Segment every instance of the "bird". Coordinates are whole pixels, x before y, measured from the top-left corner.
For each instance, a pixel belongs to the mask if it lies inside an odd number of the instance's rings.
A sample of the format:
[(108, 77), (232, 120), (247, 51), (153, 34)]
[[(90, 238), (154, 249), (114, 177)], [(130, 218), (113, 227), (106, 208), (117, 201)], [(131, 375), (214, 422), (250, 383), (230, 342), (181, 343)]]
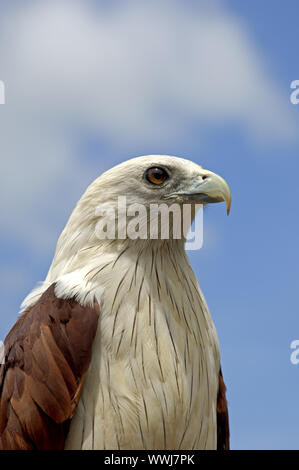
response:
[[(222, 376), (219, 341), (214, 323), (185, 250), (186, 236), (175, 237), (170, 229), (169, 237), (162, 237), (160, 228), (156, 237), (140, 236), (139, 230), (148, 228), (147, 216), (152, 205), (175, 205), (181, 209), (188, 204), (193, 208), (192, 217), (196, 217), (196, 207), (224, 201), (229, 214), (232, 193), (222, 177), (187, 159), (165, 155), (148, 155), (130, 159), (111, 168), (93, 181), (79, 200), (58, 240), (54, 257), (45, 280), (31, 291), (22, 304), (19, 318), (4, 340), (4, 360), (0, 368), (0, 449), (43, 450), (97, 449), (152, 450), (229, 449), (229, 422), (225, 383)], [(125, 232), (133, 224), (138, 206), (145, 208), (145, 212), (135, 225), (135, 237)], [(130, 217), (124, 218), (124, 213), (118, 214), (119, 198), (126, 198), (126, 207), (131, 207)], [(109, 222), (118, 222), (122, 217), (122, 224), (115, 231), (114, 238), (107, 235)], [(104, 220), (107, 225), (101, 225), (104, 236), (99, 236), (99, 223)]]

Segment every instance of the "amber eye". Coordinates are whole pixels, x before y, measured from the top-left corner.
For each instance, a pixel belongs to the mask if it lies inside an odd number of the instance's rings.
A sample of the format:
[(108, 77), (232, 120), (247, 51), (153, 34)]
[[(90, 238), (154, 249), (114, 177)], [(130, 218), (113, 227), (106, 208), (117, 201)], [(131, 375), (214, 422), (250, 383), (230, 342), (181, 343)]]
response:
[(148, 169), (145, 174), (145, 177), (147, 181), (151, 183), (156, 185), (160, 185), (168, 178), (168, 174), (167, 173), (164, 169), (158, 167), (154, 167), (149, 169)]

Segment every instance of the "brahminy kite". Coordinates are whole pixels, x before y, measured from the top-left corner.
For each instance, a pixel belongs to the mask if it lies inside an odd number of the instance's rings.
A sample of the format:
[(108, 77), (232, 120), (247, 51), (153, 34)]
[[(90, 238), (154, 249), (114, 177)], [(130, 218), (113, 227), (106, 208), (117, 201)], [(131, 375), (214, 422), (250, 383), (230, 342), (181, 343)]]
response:
[[(123, 223), (115, 232), (115, 237), (100, 237), (97, 228), (104, 215), (99, 209), (104, 207), (110, 218), (121, 196), (134, 210), (126, 219), (128, 225), (132, 222), (136, 205), (143, 206), (147, 215), (150, 205), (175, 204), (181, 208), (187, 204), (192, 206), (224, 201), (229, 213), (231, 198), (229, 187), (223, 178), (188, 160), (170, 156), (151, 155), (128, 160), (105, 172), (90, 185), (79, 201), (59, 238), (54, 258), (45, 281), (28, 295), (22, 305), (22, 314), (7, 336), (5, 343), (5, 356), (0, 373), (0, 449), (229, 449), (228, 415), (217, 335), (210, 313), (185, 252), (186, 237), (162, 237), (160, 228), (154, 237), (128, 236)], [(144, 216), (139, 225), (147, 226)]]

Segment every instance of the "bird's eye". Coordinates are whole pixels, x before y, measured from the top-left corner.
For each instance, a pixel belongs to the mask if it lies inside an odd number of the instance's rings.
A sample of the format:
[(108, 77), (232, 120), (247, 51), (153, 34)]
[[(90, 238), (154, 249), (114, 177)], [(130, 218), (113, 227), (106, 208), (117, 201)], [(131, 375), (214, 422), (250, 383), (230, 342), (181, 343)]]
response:
[(159, 185), (161, 185), (168, 178), (168, 174), (164, 169), (157, 167), (152, 167), (147, 170), (145, 174), (145, 179), (152, 184)]

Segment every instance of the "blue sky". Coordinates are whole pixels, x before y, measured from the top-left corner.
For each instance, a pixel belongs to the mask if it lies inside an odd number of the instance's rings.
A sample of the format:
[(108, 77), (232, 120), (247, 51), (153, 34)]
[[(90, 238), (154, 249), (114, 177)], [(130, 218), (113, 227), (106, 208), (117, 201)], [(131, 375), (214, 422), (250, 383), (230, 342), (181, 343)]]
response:
[(1, 198), (1, 247), (0, 284), (2, 304), (0, 335), (3, 339), (17, 318), (20, 303), (31, 288), (45, 277), (54, 252), (56, 241), (78, 199), (88, 184), (110, 166), (133, 156), (157, 153), (186, 157), (223, 176), (229, 182), (232, 193), (232, 209), (228, 219), (221, 204), (208, 207), (204, 215), (204, 247), (189, 255), (216, 324), (221, 345), (223, 371), (228, 390), (231, 427), (231, 444), (234, 449), (299, 449), (298, 367), (290, 363), (290, 342), (299, 338), (298, 284), (299, 276), (298, 237), (299, 107), (290, 103), (290, 83), (299, 78), (298, 55), (298, 4), (297, 0), (247, 1), (115, 1), (46, 0), (22, 2), (0, 2), (0, 78), (6, 85), (6, 104), (0, 106)]

